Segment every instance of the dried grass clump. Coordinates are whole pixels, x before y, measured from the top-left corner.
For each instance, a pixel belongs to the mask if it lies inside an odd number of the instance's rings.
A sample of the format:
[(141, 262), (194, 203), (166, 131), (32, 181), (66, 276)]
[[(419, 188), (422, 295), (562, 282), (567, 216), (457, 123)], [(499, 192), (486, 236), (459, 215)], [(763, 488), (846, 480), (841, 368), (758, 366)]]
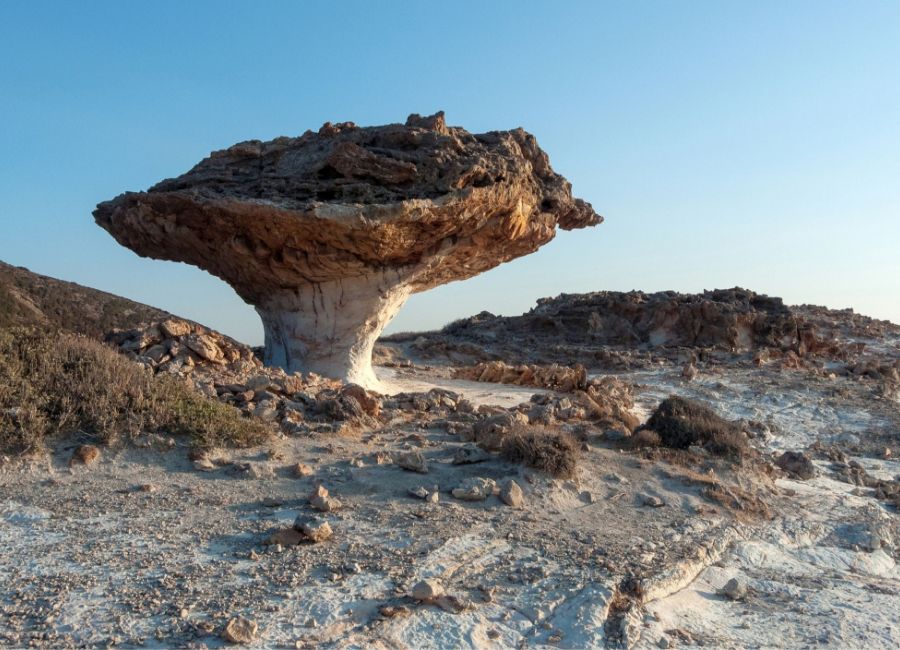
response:
[(572, 478), (575, 474), (580, 456), (580, 447), (574, 437), (565, 432), (552, 430), (542, 426), (528, 425), (518, 425), (504, 439), (500, 452), (502, 457), (511, 462), (520, 463), (547, 473), (559, 478)]
[(671, 396), (660, 403), (643, 428), (651, 430), (657, 433), (663, 446), (682, 449), (695, 445), (703, 446), (713, 454), (741, 457), (749, 450), (748, 439), (737, 425), (722, 418), (706, 405), (677, 396)]
[(639, 448), (654, 447), (659, 447), (662, 443), (661, 437), (654, 430), (648, 429), (640, 429), (627, 439), (633, 447)]
[(140, 432), (153, 432), (189, 436), (195, 446), (209, 447), (218, 445), (247, 446), (261, 442), (269, 435), (269, 429), (259, 422), (243, 418), (236, 408), (205, 397), (171, 377), (153, 375), (137, 364), (96, 341), (72, 334), (39, 332), (25, 329), (0, 330), (0, 450), (17, 453), (40, 450), (49, 437), (81, 432), (102, 443), (108, 444)]

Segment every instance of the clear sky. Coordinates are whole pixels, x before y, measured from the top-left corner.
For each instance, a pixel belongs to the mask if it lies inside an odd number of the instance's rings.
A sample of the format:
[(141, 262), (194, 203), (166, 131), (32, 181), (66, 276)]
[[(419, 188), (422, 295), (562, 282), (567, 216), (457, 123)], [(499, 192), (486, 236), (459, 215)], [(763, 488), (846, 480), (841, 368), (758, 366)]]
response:
[(137, 258), (94, 224), (90, 213), (96, 203), (184, 172), (210, 152), (241, 140), (299, 134), (328, 120), (370, 125), (403, 121), (410, 112), (446, 111), (448, 122), (475, 132), (521, 126), (535, 134), (553, 164), (607, 221), (595, 229), (565, 233), (536, 253), (464, 282), (453, 283), (413, 297), (388, 331), (432, 328), (484, 309), (501, 314), (522, 313), (542, 296), (607, 289), (697, 291), (738, 285), (785, 298), (787, 302), (826, 304), (900, 322), (900, 2), (765, 1), (601, 2), (373, 2), (0, 2), (0, 258), (41, 273), (97, 287), (199, 320), (253, 344), (263, 337), (257, 316), (224, 283), (190, 266)]

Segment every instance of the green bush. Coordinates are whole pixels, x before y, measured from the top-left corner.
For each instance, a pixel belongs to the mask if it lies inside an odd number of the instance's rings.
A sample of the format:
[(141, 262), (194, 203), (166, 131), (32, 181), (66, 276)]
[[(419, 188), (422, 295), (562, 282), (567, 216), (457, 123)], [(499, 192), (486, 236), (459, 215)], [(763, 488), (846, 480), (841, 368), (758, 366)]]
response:
[(7, 452), (26, 452), (41, 449), (50, 437), (82, 432), (99, 442), (109, 444), (144, 431), (189, 437), (195, 446), (207, 447), (219, 445), (248, 446), (262, 442), (270, 430), (260, 422), (244, 418), (236, 408), (203, 396), (173, 377), (157, 376), (99, 342), (73, 334), (40, 332), (23, 329), (0, 330), (0, 450)]

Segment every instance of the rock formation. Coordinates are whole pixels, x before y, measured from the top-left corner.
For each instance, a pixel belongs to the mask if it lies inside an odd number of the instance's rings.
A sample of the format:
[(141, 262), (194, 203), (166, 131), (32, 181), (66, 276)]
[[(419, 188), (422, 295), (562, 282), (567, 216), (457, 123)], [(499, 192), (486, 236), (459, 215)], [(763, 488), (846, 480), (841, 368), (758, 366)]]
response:
[(299, 137), (243, 142), (212, 154), (183, 176), (161, 182), (146, 192), (128, 192), (97, 206), (94, 219), (121, 243), (143, 256), (192, 263), (225, 280), (260, 313), (265, 329), (265, 363), (291, 370), (312, 371), (369, 386), (377, 384), (370, 362), (374, 341), (412, 293), (473, 276), (536, 249), (554, 238), (557, 224), (565, 230), (595, 225), (602, 221), (589, 204), (572, 197), (570, 183), (553, 171), (534, 137), (521, 129), (475, 134), (445, 124), (443, 112), (429, 117), (410, 116), (405, 124), (360, 128), (351, 123), (326, 124), (316, 133), (309, 131)]

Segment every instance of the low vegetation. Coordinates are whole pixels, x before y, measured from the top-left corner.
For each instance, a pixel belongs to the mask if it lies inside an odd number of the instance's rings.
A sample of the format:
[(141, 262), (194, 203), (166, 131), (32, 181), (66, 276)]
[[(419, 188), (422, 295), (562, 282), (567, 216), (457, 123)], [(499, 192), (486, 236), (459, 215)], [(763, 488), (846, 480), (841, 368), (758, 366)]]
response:
[(749, 449), (747, 437), (737, 425), (721, 417), (706, 405), (677, 396), (672, 396), (663, 400), (639, 432), (635, 434), (633, 443), (637, 446), (659, 446), (682, 449), (695, 445), (704, 447), (709, 452), (725, 456), (743, 456)]
[(575, 438), (566, 432), (552, 430), (543, 426), (521, 425), (512, 430), (504, 440), (501, 450), (502, 457), (511, 462), (520, 463), (560, 478), (570, 478), (575, 475), (580, 455), (580, 447)]
[(208, 447), (220, 445), (249, 446), (263, 441), (270, 431), (263, 423), (245, 418), (233, 407), (205, 397), (171, 377), (156, 376), (101, 343), (81, 336), (65, 333), (52, 333), (13, 328), (0, 331), (0, 449), (6, 453), (19, 453), (40, 450), (52, 437), (80, 433), (98, 442), (108, 444), (146, 431), (189, 437), (195, 447)]

